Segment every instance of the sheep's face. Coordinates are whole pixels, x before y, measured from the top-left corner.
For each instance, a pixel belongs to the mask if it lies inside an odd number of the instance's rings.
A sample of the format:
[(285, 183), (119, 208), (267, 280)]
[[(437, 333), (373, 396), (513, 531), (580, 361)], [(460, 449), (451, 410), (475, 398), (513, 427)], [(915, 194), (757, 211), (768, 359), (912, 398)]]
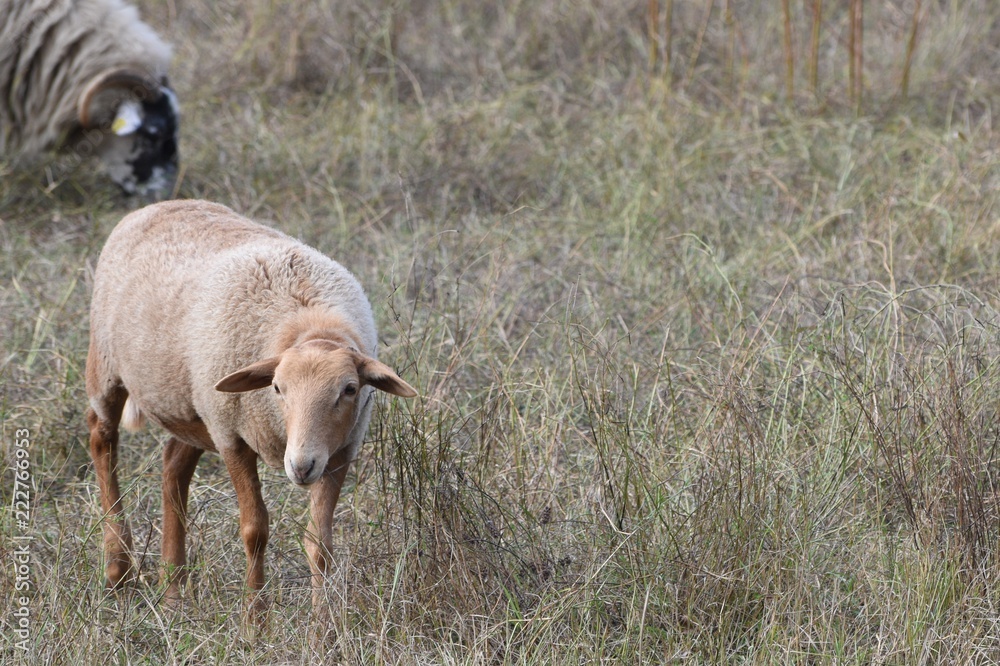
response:
[(119, 105), (105, 140), (101, 142), (98, 151), (109, 175), (126, 193), (156, 198), (163, 198), (172, 192), (178, 168), (179, 109), (176, 96), (168, 86), (161, 86), (159, 95), (144, 100), (124, 99)]
[(226, 377), (215, 386), (218, 391), (236, 392), (268, 388), (280, 407), (285, 419), (286, 437), (284, 468), (289, 479), (299, 485), (309, 485), (317, 481), (327, 469), (329, 458), (346, 445), (361, 408), (366, 400), (370, 399), (371, 387), (404, 397), (413, 397), (417, 392), (387, 366), (352, 349), (344, 348), (325, 340), (315, 340), (292, 347), (278, 356), (253, 364)]
[(329, 457), (346, 444), (348, 436), (356, 421), (361, 397), (361, 381), (353, 354), (346, 350), (327, 352), (311, 347), (293, 348), (284, 353), (272, 380), (272, 390), (285, 416), (287, 438), (284, 459), (284, 469), (289, 479), (300, 485), (308, 485), (319, 479), (326, 467)]

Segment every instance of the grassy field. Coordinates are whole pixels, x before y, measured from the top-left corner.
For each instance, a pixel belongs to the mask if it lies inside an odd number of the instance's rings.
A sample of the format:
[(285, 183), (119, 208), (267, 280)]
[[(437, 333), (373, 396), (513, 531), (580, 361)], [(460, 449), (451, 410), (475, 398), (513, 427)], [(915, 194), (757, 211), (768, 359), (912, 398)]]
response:
[[(604, 0), (478, 3), (465, 0), (284, 3), (143, 0), (142, 15), (176, 46), (173, 80), (184, 112), (180, 197), (211, 198), (299, 237), (348, 265), (370, 293), (383, 341), (380, 354), (422, 393), (415, 401), (382, 400), (335, 517), (335, 563), (328, 589), (331, 626), (313, 627), (303, 537), (306, 499), (278, 470), (262, 473), (272, 532), (267, 556), (270, 621), (255, 637), (241, 631), (243, 560), (232, 487), (219, 457), (204, 457), (192, 488), (189, 551), (194, 570), (184, 608), (167, 610), (158, 587), (160, 430), (125, 437), (122, 476), (143, 580), (117, 597), (103, 592), (99, 501), (86, 443), (84, 380), (91, 274), (103, 241), (119, 218), (142, 202), (124, 199), (92, 167), (63, 159), (30, 174), (0, 165), (0, 403), (2, 474), (0, 525), (0, 662), (42, 664), (545, 664), (620, 663), (983, 664), (1000, 662), (1000, 371), (1000, 141), (992, 125), (1000, 94), (1000, 8), (990, 0), (867, 3), (859, 96), (851, 84), (848, 3), (825, 3), (812, 57), (813, 2), (791, 3), (785, 46), (783, 3), (690, 2), (653, 4)], [(30, 656), (18, 647), (16, 551), (30, 536)], [(31, 517), (26, 527), (15, 520), (14, 467), (22, 428), (29, 432)]]

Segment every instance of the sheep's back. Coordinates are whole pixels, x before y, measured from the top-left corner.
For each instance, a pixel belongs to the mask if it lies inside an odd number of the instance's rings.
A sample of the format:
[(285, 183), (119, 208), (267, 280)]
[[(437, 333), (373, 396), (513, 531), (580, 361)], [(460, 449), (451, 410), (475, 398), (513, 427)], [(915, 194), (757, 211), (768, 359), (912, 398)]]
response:
[[(125, 364), (138, 361), (134, 356), (146, 353), (157, 356), (182, 355), (191, 332), (190, 313), (203, 300), (214, 301), (227, 295), (214, 293), (219, 288), (220, 274), (232, 254), (267, 243), (285, 244), (291, 240), (279, 232), (246, 220), (224, 206), (202, 202), (178, 201), (149, 206), (126, 216), (111, 233), (98, 260), (92, 302), (92, 330), (101, 342), (113, 347), (111, 355)], [(229, 280), (238, 286), (238, 275)]]
[(156, 420), (182, 419), (195, 415), (190, 400), (192, 373), (188, 350), (194, 346), (190, 320), (192, 309), (211, 279), (214, 261), (229, 248), (247, 242), (248, 238), (281, 237), (280, 233), (243, 222), (224, 206), (170, 202), (148, 207), (127, 216), (116, 226), (105, 245), (97, 264), (91, 306), (91, 353), (101, 354), (104, 374), (113, 379), (118, 377), (147, 414)]

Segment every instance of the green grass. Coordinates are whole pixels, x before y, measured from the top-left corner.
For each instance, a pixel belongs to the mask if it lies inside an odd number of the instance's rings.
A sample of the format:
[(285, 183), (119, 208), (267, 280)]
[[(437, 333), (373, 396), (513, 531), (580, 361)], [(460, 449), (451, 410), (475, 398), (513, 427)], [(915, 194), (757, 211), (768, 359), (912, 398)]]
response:
[(185, 606), (175, 613), (159, 603), (159, 430), (125, 437), (122, 475), (143, 580), (117, 597), (103, 592), (98, 493), (86, 446), (84, 367), (92, 270), (106, 235), (132, 206), (87, 164), (71, 170), (63, 160), (31, 173), (0, 165), (0, 408), (4, 506), (13, 504), (16, 429), (31, 429), (32, 518), (25, 532), (10, 509), (0, 512), (2, 662), (22, 657), (10, 639), (16, 600), (12, 537), (31, 534), (31, 663), (191, 664), (368, 663), (525, 664), (548, 663), (994, 663), (1000, 658), (998, 353), (1000, 349), (1000, 145), (993, 131), (999, 14), (990, 2), (927, 3), (904, 101), (899, 88), (914, 3), (885, 3), (865, 9), (864, 99), (859, 113), (848, 97), (845, 3), (824, 17), (817, 95), (807, 86), (811, 14), (794, 2), (796, 94), (787, 101), (781, 7), (735, 7), (731, 22), (706, 3), (676, 3), (670, 72), (648, 73), (646, 2), (431, 3), (148, 2), (139, 3), (147, 20), (177, 45), (173, 79), (184, 109), (181, 196), (213, 199), (300, 237), (346, 264), (365, 285), (377, 314), (384, 358), (422, 393), (415, 401), (382, 400), (335, 517), (335, 562), (328, 589), (332, 621), (321, 637), (310, 621), (309, 578), (302, 542), (306, 497), (275, 470), (262, 474), (272, 525), (267, 564), (270, 623), (254, 637), (241, 630), (243, 556), (233, 492), (220, 459), (206, 455), (192, 485), (189, 555), (194, 568)]

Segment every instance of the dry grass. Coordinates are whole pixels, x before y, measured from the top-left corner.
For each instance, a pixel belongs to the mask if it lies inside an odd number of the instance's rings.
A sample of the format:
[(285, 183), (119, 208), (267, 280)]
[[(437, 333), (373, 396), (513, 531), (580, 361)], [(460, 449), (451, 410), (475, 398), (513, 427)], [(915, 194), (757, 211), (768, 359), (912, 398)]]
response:
[[(308, 573), (301, 541), (307, 506), (278, 472), (263, 474), (273, 533), (268, 562), (271, 623), (252, 641), (240, 636), (242, 554), (233, 492), (218, 458), (203, 459), (192, 491), (190, 553), (194, 568), (187, 607), (173, 614), (157, 603), (159, 431), (127, 437), (123, 465), (144, 580), (117, 598), (101, 590), (100, 514), (85, 441), (83, 382), (90, 276), (103, 239), (130, 207), (97, 175), (54, 162), (41, 177), (0, 167), (0, 411), (5, 469), (13, 463), (15, 430), (32, 432), (32, 663), (208, 664), (345, 663), (991, 663), (1000, 659), (997, 373), (1000, 150), (993, 128), (1000, 15), (990, 2), (924, 3), (919, 37), (910, 47), (916, 1), (864, 5), (863, 105), (857, 114), (848, 89), (848, 3), (703, 3), (662, 5), (650, 31), (650, 2), (373, 3), (147, 2), (143, 15), (178, 45), (174, 78), (184, 109), (182, 196), (218, 200), (303, 238), (347, 264), (368, 288), (382, 332), (382, 356), (422, 393), (416, 401), (383, 401), (335, 518), (337, 562), (328, 587), (333, 624), (319, 642), (309, 619)], [(13, 643), (15, 513), (0, 512), (2, 662), (23, 657)], [(2, 484), (6, 506), (14, 499), (10, 471)], [(811, 7), (822, 4), (825, 18), (817, 32)], [(907, 99), (899, 88), (908, 62)]]

